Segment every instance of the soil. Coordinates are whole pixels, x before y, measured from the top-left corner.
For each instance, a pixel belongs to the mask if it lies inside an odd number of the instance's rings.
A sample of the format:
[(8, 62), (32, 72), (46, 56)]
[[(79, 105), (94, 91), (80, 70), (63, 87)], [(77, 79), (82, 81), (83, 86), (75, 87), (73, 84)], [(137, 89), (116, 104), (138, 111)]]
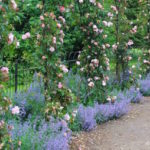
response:
[(130, 111), (128, 114), (117, 120), (113, 120), (98, 126), (96, 128), (89, 132), (80, 132), (80, 133), (73, 136), (70, 149), (73, 150), (150, 150), (150, 97), (145, 97), (140, 104), (132, 104), (131, 107)]

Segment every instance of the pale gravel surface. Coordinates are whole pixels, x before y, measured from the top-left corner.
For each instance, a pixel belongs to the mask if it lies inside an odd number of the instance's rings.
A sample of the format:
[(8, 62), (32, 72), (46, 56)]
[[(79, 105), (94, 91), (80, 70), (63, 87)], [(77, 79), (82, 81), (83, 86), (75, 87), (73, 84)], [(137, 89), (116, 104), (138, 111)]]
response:
[(82, 132), (77, 135), (73, 138), (70, 150), (150, 150), (150, 97), (146, 97), (148, 98), (143, 98), (143, 101), (139, 104), (132, 104), (130, 112), (128, 114), (117, 120), (110, 121), (104, 124), (100, 125), (99, 125), (93, 130), (89, 132)]

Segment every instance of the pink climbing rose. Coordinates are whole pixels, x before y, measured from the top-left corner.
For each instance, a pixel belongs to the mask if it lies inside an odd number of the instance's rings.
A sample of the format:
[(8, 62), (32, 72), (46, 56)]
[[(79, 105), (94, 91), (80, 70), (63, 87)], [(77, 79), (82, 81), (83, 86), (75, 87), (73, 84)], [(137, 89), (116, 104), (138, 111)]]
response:
[(1, 72), (9, 74), (7, 73), (9, 73), (9, 69), (6, 67), (2, 67), (1, 70)]
[(61, 82), (58, 83), (58, 87), (60, 90), (63, 86)]
[(8, 38), (8, 43), (9, 45), (13, 43), (14, 39), (14, 37), (13, 33), (9, 33)]
[(22, 39), (25, 40), (29, 38), (31, 37), (29, 36), (31, 36), (29, 32), (26, 33), (22, 35)]
[(65, 7), (64, 6), (60, 6), (59, 8), (60, 12), (65, 12)]

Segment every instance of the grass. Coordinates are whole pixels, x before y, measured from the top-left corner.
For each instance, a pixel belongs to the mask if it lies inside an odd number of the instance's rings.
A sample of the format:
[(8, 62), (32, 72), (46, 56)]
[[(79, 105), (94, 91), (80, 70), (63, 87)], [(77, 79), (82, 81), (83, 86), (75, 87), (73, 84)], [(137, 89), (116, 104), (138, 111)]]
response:
[[(134, 65), (136, 66), (138, 62), (138, 57), (143, 55), (141, 54), (143, 53), (141, 49), (131, 49), (129, 54), (132, 56), (132, 60), (130, 62), (129, 60), (129, 65), (130, 67)], [(111, 71), (115, 72), (115, 66), (116, 68), (115, 59), (112, 59), (110, 62), (110, 67)]]
[[(12, 98), (12, 97), (15, 93), (15, 86), (9, 86), (11, 87), (6, 87), (4, 90), (5, 95), (11, 98)], [(20, 84), (19, 86), (18, 84), (18, 89), (17, 90), (18, 92), (25, 91), (29, 88), (30, 84), (29, 82), (28, 84), (24, 85)]]

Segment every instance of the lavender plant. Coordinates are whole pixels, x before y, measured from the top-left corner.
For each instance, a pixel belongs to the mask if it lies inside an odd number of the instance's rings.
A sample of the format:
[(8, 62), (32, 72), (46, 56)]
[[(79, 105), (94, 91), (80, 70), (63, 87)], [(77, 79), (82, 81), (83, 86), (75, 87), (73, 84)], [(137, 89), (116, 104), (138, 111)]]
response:
[(139, 89), (134, 87), (133, 85), (129, 90), (127, 90), (125, 94), (128, 98), (130, 101), (131, 102), (135, 103), (139, 103), (142, 99), (142, 95)]
[[(55, 120), (52, 118), (51, 117), (51, 121), (49, 125), (49, 126), (51, 130), (51, 136), (49, 137), (48, 138), (46, 134), (45, 140), (46, 138), (46, 143), (45, 141), (44, 146), (43, 148), (47, 150), (67, 150), (69, 149), (69, 145), (68, 144), (71, 136), (71, 132), (67, 125), (67, 123), (63, 120), (59, 121), (61, 120)], [(43, 126), (41, 129), (42, 133), (43, 131)]]
[(146, 78), (142, 80), (139, 80), (140, 89), (141, 93), (145, 96), (149, 96), (150, 94), (150, 74), (148, 74)]
[(85, 107), (82, 105), (79, 106), (78, 111), (76, 118), (81, 127), (81, 129), (86, 130), (84, 131), (89, 131), (95, 127), (97, 122), (99, 124), (107, 121), (111, 119), (118, 118), (119, 118), (127, 113), (129, 109), (130, 99), (123, 94), (125, 93), (120, 92), (117, 97), (117, 98), (114, 102), (110, 102), (105, 104), (101, 104), (95, 103), (96, 104), (92, 107), (88, 106), (89, 107)]
[(36, 119), (33, 124), (31, 121), (27, 121), (22, 124), (20, 122), (12, 121), (11, 122), (15, 128), (10, 133), (15, 144), (14, 145), (14, 149), (20, 148), (22, 150), (28, 149), (35, 150), (67, 150), (69, 149), (69, 145), (68, 144), (71, 136), (71, 132), (67, 126), (67, 124), (66, 122), (62, 120), (58, 120), (51, 118), (51, 120), (50, 122), (46, 122), (43, 120), (38, 120), (41, 118), (38, 118)]
[(129, 104), (129, 100), (125, 98), (128, 98), (126, 97), (122, 96), (124, 97), (119, 97), (123, 100), (119, 101), (115, 101), (114, 103), (109, 102), (108, 104), (104, 104), (100, 105), (99, 104), (95, 104), (96, 114), (96, 119), (97, 123), (102, 123), (115, 118), (119, 118), (124, 115), (128, 112)]
[(85, 107), (82, 105), (80, 105), (78, 109), (77, 118), (79, 122), (79, 125), (80, 123), (82, 129), (88, 131), (89, 131), (95, 127), (96, 126), (95, 113), (96, 115), (95, 111), (95, 108), (88, 106), (90, 107)]

